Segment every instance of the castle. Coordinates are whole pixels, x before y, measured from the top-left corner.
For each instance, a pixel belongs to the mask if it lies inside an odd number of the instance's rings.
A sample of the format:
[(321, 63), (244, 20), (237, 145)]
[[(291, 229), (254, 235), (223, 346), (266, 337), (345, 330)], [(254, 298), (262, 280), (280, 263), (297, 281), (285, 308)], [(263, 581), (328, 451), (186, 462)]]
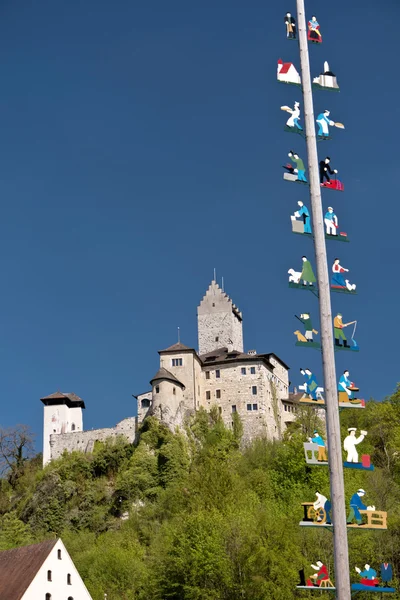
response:
[(128, 417), (112, 428), (84, 431), (82, 413), (85, 406), (84, 401), (75, 394), (57, 392), (41, 399), (44, 405), (43, 465), (60, 456), (65, 451), (80, 450), (84, 452), (91, 452), (96, 441), (103, 441), (108, 438), (122, 435), (130, 442), (135, 442), (139, 426), (148, 415), (153, 415), (173, 429), (182, 426), (186, 418), (201, 407), (207, 410), (216, 405), (226, 426), (232, 426), (234, 412), (241, 418), (245, 442), (260, 434), (278, 440), (287, 426), (295, 417), (295, 399), (289, 396), (288, 366), (274, 353), (258, 354), (254, 349), (244, 353), (242, 313), (217, 283), (213, 279), (197, 309), (198, 325), (198, 351), (179, 342), (159, 352), (160, 368), (150, 381), (151, 390), (134, 396), (137, 401), (137, 417)]

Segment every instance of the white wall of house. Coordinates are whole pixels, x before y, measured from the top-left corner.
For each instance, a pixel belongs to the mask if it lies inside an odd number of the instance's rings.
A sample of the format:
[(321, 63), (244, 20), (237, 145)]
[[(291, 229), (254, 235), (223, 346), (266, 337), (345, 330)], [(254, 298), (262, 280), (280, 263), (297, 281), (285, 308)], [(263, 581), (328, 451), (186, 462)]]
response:
[[(47, 600), (46, 594), (51, 594), (50, 600), (92, 600), (92, 599), (64, 545), (61, 540), (59, 540), (50, 553), (27, 590), (21, 600)], [(51, 571), (51, 581), (48, 580), (48, 572)], [(58, 552), (61, 552), (60, 559)], [(70, 575), (70, 585), (69, 580), (68, 575)]]

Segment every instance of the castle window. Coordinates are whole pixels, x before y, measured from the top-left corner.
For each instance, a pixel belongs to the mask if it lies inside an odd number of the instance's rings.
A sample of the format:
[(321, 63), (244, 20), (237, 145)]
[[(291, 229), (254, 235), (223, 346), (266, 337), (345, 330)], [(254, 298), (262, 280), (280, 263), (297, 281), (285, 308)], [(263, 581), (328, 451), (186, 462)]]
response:
[(206, 379), (210, 379), (210, 371), (206, 371)]
[(158, 387), (157, 385), (155, 389), (157, 394), (158, 394), (160, 390), (159, 385)]
[(58, 560), (61, 560), (62, 558), (61, 552), (60, 548), (57, 552)]
[(256, 369), (255, 367), (251, 367), (250, 372), (252, 374), (256, 374)]
[(212, 303), (212, 306), (215, 307), (215, 303)]
[(182, 366), (183, 362), (182, 358), (175, 358), (177, 359), (172, 359), (172, 366), (175, 367)]
[(71, 580), (71, 574), (67, 574), (67, 585), (72, 585)]
[(176, 395), (176, 389), (177, 388), (173, 387), (173, 395)]
[(232, 413), (236, 413), (237, 412), (237, 408), (236, 405), (232, 405)]
[(251, 411), (252, 409), (252, 404), (247, 404), (247, 411)]
[(206, 400), (210, 400), (211, 398), (211, 393), (210, 391), (206, 391)]
[(51, 595), (50, 593), (46, 593), (45, 598), (45, 600), (51, 600)]
[(246, 368), (244, 367), (241, 368), (241, 373), (242, 375), (246, 375)]
[(47, 572), (47, 581), (51, 582), (52, 580), (52, 572), (53, 571), (49, 570)]
[(215, 338), (215, 342), (219, 342), (219, 336), (216, 336)]
[(252, 395), (257, 395), (257, 386), (252, 386)]
[(216, 398), (219, 399), (221, 398), (221, 391), (222, 390), (218, 389), (216, 391)]
[(257, 411), (258, 409), (258, 404), (254, 403), (256, 404), (253, 404), (253, 411)]
[(220, 378), (220, 370), (216, 370), (215, 373), (216, 378)]
[(287, 408), (287, 405), (284, 405), (284, 409), (287, 413), (288, 406)]
[(72, 423), (71, 426), (71, 431), (75, 431), (75, 427), (76, 428), (74, 423)]
[(141, 407), (144, 408), (148, 408), (150, 405), (150, 399), (142, 399), (141, 402)]

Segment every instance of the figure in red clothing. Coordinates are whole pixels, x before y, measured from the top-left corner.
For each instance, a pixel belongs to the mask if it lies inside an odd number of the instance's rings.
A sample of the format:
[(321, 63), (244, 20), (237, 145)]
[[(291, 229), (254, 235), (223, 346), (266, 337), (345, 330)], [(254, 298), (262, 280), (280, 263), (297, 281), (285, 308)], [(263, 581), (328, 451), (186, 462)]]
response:
[(327, 581), (329, 580), (329, 576), (327, 568), (321, 561), (317, 561), (316, 565), (311, 565), (312, 568), (317, 571), (317, 573), (311, 576), (310, 579), (314, 579), (317, 586), (321, 588), (321, 582), (323, 581)]
[(312, 16), (311, 20), (308, 23), (308, 40), (314, 43), (322, 43), (322, 36), (320, 30), (320, 26), (315, 16)]
[(347, 278), (346, 280), (343, 274), (349, 272), (349, 270), (343, 267), (340, 263), (340, 259), (335, 257), (332, 267), (332, 274), (333, 272), (331, 283), (331, 288), (341, 288), (350, 292), (355, 292), (356, 288), (356, 284), (351, 284)]

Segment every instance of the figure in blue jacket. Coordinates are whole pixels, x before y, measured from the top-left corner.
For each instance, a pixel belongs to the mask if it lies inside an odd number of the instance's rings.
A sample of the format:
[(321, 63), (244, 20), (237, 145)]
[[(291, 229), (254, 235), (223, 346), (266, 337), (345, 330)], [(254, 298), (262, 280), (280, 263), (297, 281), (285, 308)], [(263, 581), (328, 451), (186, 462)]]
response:
[(302, 201), (298, 201), (297, 203), (299, 207), (299, 210), (294, 213), (295, 218), (296, 217), (301, 217), (303, 221), (304, 225), (304, 233), (306, 234), (310, 234), (312, 233), (311, 226), (311, 220), (309, 211)]
[(388, 584), (392, 581), (393, 577), (393, 573), (391, 564), (387, 563), (382, 563), (380, 568), (381, 572), (381, 578), (383, 583)]
[[(351, 498), (350, 503), (350, 512), (347, 518), (347, 523), (350, 524), (353, 522), (354, 518), (359, 526), (362, 524), (362, 516), (359, 511), (362, 510), (367, 510), (368, 506), (364, 505), (361, 499), (365, 494), (365, 492), (363, 489), (359, 489)], [(372, 511), (376, 507), (371, 507)]]

